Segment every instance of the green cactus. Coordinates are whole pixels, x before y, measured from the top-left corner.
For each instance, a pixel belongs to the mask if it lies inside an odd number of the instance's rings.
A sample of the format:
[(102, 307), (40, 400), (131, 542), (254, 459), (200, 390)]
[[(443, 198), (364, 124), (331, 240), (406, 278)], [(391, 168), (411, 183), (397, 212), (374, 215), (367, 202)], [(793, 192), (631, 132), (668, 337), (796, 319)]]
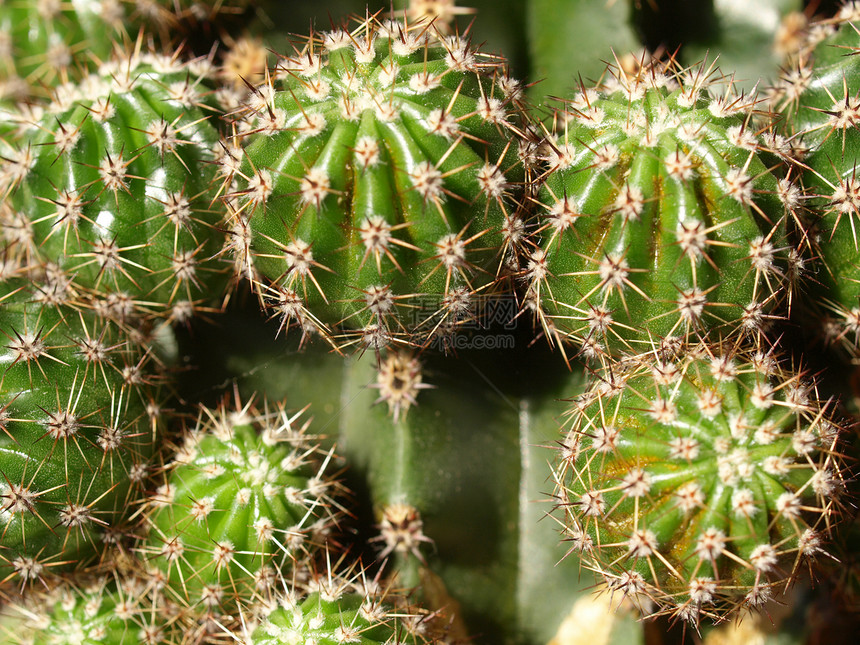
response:
[[(851, 317), (858, 306), (854, 143), (859, 2), (844, 6), (837, 18), (812, 19), (833, 4), (787, 0), (524, 0), (474, 0), (477, 13), (450, 0), (298, 0), (278, 6), (241, 0), (7, 0), (0, 4), (0, 588), (0, 643), (142, 642), (163, 645), (303, 642), (510, 645), (666, 645), (700, 637), (703, 642), (833, 642), (832, 633), (857, 631), (853, 586), (856, 444), (837, 397), (850, 409), (860, 387), (850, 367), (811, 345), (802, 320), (856, 352)], [(90, 33), (77, 17), (111, 7), (123, 10), (118, 26)], [(71, 52), (71, 67), (45, 65), (48, 39)], [(595, 358), (591, 386), (574, 350)], [(783, 81), (763, 79), (786, 52)], [(720, 60), (690, 65), (704, 45)], [(640, 43), (669, 45), (672, 54), (642, 50)], [(169, 5), (169, 23), (151, 19)]]
[(126, 57), (114, 59), (78, 84), (61, 85), (50, 104), (33, 106), (29, 115), (21, 115), (23, 135), (7, 140), (0, 163), (0, 192), (6, 196), (0, 207), (0, 229), (6, 244), (4, 257), (27, 273), (40, 273), (49, 264), (66, 274), (72, 288), (107, 318), (131, 325), (147, 324), (158, 317), (185, 322), (198, 307), (215, 306), (220, 301), (219, 262), (213, 258), (224, 243), (217, 226), (223, 215), (213, 203), (215, 193), (213, 160), (218, 137), (215, 127), (206, 120), (213, 111), (206, 79), (211, 67), (206, 60), (186, 62), (170, 56), (132, 52)]
[(196, 24), (234, 17), (244, 11), (248, 3), (244, 0), (99, 0), (1, 0), (0, 5), (0, 98), (27, 100), (33, 95), (45, 95), (47, 89), (71, 78), (78, 78), (80, 74), (108, 60), (116, 47), (124, 47), (137, 36), (139, 29), (144, 29), (148, 37), (166, 46), (173, 42), (184, 23)]
[(37, 606), (13, 605), (13, 613), (25, 618), (24, 628), (15, 633), (15, 642), (24, 645), (166, 645), (180, 641), (159, 607), (153, 607), (144, 581), (133, 578), (124, 579), (100, 578), (79, 587), (66, 584), (52, 590), (39, 600)]
[(0, 516), (0, 575), (24, 586), (57, 571), (100, 559), (102, 542), (116, 530), (143, 492), (143, 485), (156, 440), (161, 396), (151, 382), (146, 351), (129, 340), (118, 327), (98, 321), (92, 313), (49, 301), (49, 294), (11, 282), (0, 302), (0, 354), (3, 367), (0, 376)]
[(161, 571), (173, 597), (192, 610), (192, 617), (208, 612), (215, 614), (232, 611), (239, 601), (272, 593), (276, 574), (285, 567), (300, 566), (333, 530), (337, 514), (336, 485), (326, 471), (331, 455), (320, 455), (298, 413), (292, 415), (282, 408), (257, 410), (250, 404), (203, 410), (197, 424), (187, 432), (172, 461), (165, 466), (158, 481), (162, 482), (146, 506), (148, 533), (137, 549), (152, 571)]
[(770, 354), (715, 350), (704, 346), (688, 348), (675, 360), (647, 355), (601, 373), (590, 391), (578, 399), (570, 411), (570, 426), (554, 472), (559, 510), (572, 551), (577, 552), (616, 589), (640, 604), (646, 612), (667, 612), (695, 623), (706, 616), (718, 622), (742, 607), (757, 608), (790, 584), (806, 560), (821, 554), (832, 522), (838, 517), (846, 477), (840, 453), (840, 425), (816, 398), (815, 382), (807, 373), (787, 369)]
[(646, 349), (652, 340), (718, 331), (724, 335), (738, 334), (754, 336), (762, 333), (786, 297), (789, 258), (785, 223), (799, 202), (799, 189), (787, 179), (777, 180), (759, 158), (766, 141), (751, 122), (756, 101), (733, 93), (731, 83), (721, 85), (713, 68), (703, 65), (685, 70), (657, 63), (632, 75), (613, 67), (601, 86), (582, 89), (576, 98), (559, 110), (545, 146), (548, 169), (541, 183), (537, 230), (523, 268), (531, 303), (551, 340), (571, 338), (590, 356)]
[(305, 592), (288, 585), (276, 604), (266, 612), (252, 635), (253, 642), (260, 645), (285, 645), (299, 642), (323, 645), (337, 645), (341, 643), (356, 643), (362, 645), (379, 645), (403, 642), (412, 642), (431, 645), (444, 642), (434, 635), (433, 615), (408, 606), (405, 601), (379, 586), (378, 581), (368, 578), (363, 572), (346, 577), (326, 570), (323, 575), (314, 576), (308, 586), (313, 591)]
[(803, 180), (811, 210), (808, 243), (819, 263), (815, 279), (824, 287), (807, 298), (815, 313), (811, 324), (827, 343), (839, 345), (856, 357), (860, 340), (860, 270), (857, 255), (860, 244), (857, 227), (860, 220), (860, 183), (855, 175), (860, 143), (860, 108), (858, 75), (860, 61), (855, 54), (860, 48), (860, 8), (855, 2), (844, 6), (836, 17), (813, 24), (794, 65), (789, 68), (772, 90), (774, 105), (784, 116), (786, 129), (799, 149)]
[(523, 118), (519, 105), (521, 86), (508, 77), (502, 61), (474, 50), (466, 37), (438, 35), (432, 26), (369, 18), (352, 27), (314, 34), (278, 62), (270, 82), (254, 89), (244, 113), (236, 121), (233, 154), (225, 157), (225, 172), (234, 183), (231, 193), (241, 272), (256, 281), (263, 297), (286, 322), (319, 331), (344, 328), (371, 346), (381, 347), (393, 338), (435, 334), (475, 315), (473, 299), (503, 273), (522, 232), (512, 197), (523, 172), (517, 157)]

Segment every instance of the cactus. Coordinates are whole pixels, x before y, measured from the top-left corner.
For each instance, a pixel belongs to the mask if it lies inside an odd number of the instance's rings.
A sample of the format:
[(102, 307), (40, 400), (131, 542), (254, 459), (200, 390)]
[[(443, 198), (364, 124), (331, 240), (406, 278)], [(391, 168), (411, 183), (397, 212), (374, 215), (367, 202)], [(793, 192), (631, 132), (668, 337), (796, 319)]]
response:
[(551, 339), (572, 337), (588, 356), (646, 349), (652, 340), (696, 334), (707, 336), (712, 328), (723, 334), (760, 335), (786, 297), (788, 262), (786, 223), (799, 200), (799, 189), (787, 179), (777, 180), (759, 157), (765, 142), (752, 121), (756, 101), (734, 93), (705, 65), (683, 70), (657, 63), (631, 75), (618, 68), (609, 69), (611, 76), (596, 88), (582, 87), (578, 96), (558, 111), (546, 145), (547, 169), (540, 188), (537, 230), (523, 264), (531, 303)]
[(150, 645), (165, 645), (177, 641), (165, 617), (151, 605), (144, 583), (140, 579), (124, 578), (117, 580), (110, 578), (92, 580), (82, 587), (62, 585), (39, 598), (36, 606), (13, 605), (13, 611), (26, 619), (26, 626), (17, 636), (21, 645)]
[(233, 144), (244, 148), (225, 158), (227, 177), (235, 182), (231, 195), (237, 226), (244, 232), (238, 264), (285, 321), (319, 331), (343, 327), (376, 348), (392, 340), (449, 328), (473, 314), (475, 295), (488, 289), (503, 270), (522, 231), (512, 199), (523, 169), (516, 156), (523, 118), (519, 106), (520, 86), (508, 76), (502, 60), (474, 50), (465, 36), (442, 36), (428, 24), (380, 20), (374, 15), (352, 27), (315, 34), (295, 46), (295, 54), (280, 58), (269, 82), (255, 89), (243, 114), (236, 120)]
[(17, 286), (14, 280), (0, 300), (0, 325), (3, 371), (0, 377), (0, 458), (2, 513), (0, 536), (0, 573), (23, 587), (53, 572), (100, 558), (100, 544), (111, 536), (143, 492), (142, 487), (154, 449), (161, 396), (153, 386), (146, 351), (126, 338), (119, 328), (99, 322), (92, 313), (49, 301), (52, 294)]
[(0, 223), (6, 243), (6, 259), (15, 262), (27, 273), (41, 272), (48, 263), (65, 273), (72, 287), (108, 318), (130, 325), (149, 324), (158, 316), (185, 322), (199, 306), (214, 306), (221, 300), (217, 283), (203, 285), (218, 277), (219, 265), (212, 259), (223, 243), (217, 227), (222, 215), (212, 203), (215, 194), (213, 161), (218, 134), (208, 119), (213, 110), (205, 77), (210, 67), (206, 60), (184, 62), (177, 57), (133, 52), (106, 64), (79, 84), (61, 85), (50, 104), (34, 106), (30, 115), (21, 115), (23, 134), (7, 142), (0, 167), (0, 191), (7, 196), (0, 207)]
[[(26, 16), (28, 39), (0, 39), (0, 643), (141, 642), (162, 645), (304, 642), (511, 645), (669, 645), (698, 630), (704, 642), (829, 642), (827, 629), (856, 628), (854, 581), (857, 373), (806, 337), (820, 325), (856, 358), (850, 314), (858, 305), (853, 176), (857, 4), (819, 20), (820, 2), (780, 24), (801, 0), (689, 1), (476, 0), (474, 11), (451, 0), (324, 0), (324, 4), (127, 0), (118, 27), (90, 34), (76, 19), (111, 2), (6, 2), (0, 4), (0, 28), (12, 14)], [(70, 67), (44, 67), (43, 50), (25, 53), (52, 32), (69, 47)], [(720, 61), (694, 63), (698, 42), (679, 10), (696, 13)], [(174, 12), (166, 28), (147, 15), (168, 5)], [(788, 52), (781, 82), (768, 78), (781, 52)], [(39, 10), (64, 12), (58, 22), (32, 20)], [(674, 54), (647, 50), (658, 42), (681, 46)]]
[(320, 574), (314, 575), (306, 586), (307, 590), (288, 584), (276, 603), (265, 611), (259, 625), (252, 633), (253, 642), (262, 645), (284, 645), (295, 642), (332, 643), (359, 643), (363, 645), (380, 645), (397, 642), (413, 642), (431, 645), (443, 642), (434, 635), (433, 615), (414, 608), (410, 608), (403, 599), (380, 587), (378, 581), (371, 579), (363, 572), (346, 576), (330, 570), (330, 565)]
[(243, 0), (190, 1), (184, 0), (100, 0), (96, 2), (48, 0), (21, 1), (3, 0), (0, 4), (0, 97), (26, 101), (34, 95), (44, 95), (47, 88), (76, 76), (83, 71), (109, 59), (114, 48), (125, 46), (137, 36), (140, 28), (149, 36), (167, 46), (174, 40), (183, 23), (210, 22), (240, 13), (248, 3)]
[(807, 560), (821, 553), (845, 486), (840, 450), (840, 424), (830, 416), (827, 403), (816, 401), (815, 386), (809, 374), (780, 365), (772, 355), (713, 350), (706, 346), (687, 348), (677, 361), (647, 355), (601, 374), (592, 388), (572, 407), (570, 426), (555, 472), (558, 502), (571, 550), (581, 552), (586, 562), (605, 577), (610, 587), (645, 605), (696, 622), (705, 616), (720, 621), (742, 607), (758, 607), (788, 584)]
[(857, 97), (860, 87), (857, 82), (858, 58), (852, 54), (860, 48), (860, 4), (849, 3), (832, 19), (813, 24), (797, 59), (774, 87), (772, 99), (785, 118), (785, 128), (801, 151), (802, 178), (812, 210), (808, 243), (819, 263), (816, 278), (823, 288), (809, 298), (815, 318), (810, 322), (827, 343), (840, 345), (856, 357), (860, 340), (860, 268), (856, 259), (860, 244), (857, 230), (860, 213), (860, 186), (856, 177), (857, 147), (860, 142), (857, 131), (860, 115)]
[(250, 404), (203, 410), (197, 424), (186, 433), (171, 462), (165, 465), (156, 491), (146, 506), (148, 533), (137, 548), (151, 570), (161, 571), (174, 597), (197, 613), (231, 611), (239, 601), (271, 593), (276, 573), (284, 567), (299, 566), (333, 529), (337, 512), (334, 484), (324, 471), (332, 455), (319, 455), (298, 413), (292, 415), (282, 408), (257, 410)]

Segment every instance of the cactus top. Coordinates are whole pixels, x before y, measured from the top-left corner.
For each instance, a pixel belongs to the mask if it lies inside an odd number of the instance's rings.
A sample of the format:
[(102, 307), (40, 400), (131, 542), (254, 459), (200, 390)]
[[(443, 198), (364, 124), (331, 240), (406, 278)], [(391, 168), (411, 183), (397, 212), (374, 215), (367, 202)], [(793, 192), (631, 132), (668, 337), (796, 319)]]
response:
[(347, 643), (366, 645), (379, 645), (403, 642), (435, 643), (435, 639), (423, 632), (422, 620), (426, 620), (427, 616), (404, 608), (395, 609), (379, 590), (369, 590), (348, 581), (332, 578), (327, 581), (322, 590), (309, 593), (304, 598), (294, 595), (283, 596), (277, 607), (270, 611), (253, 634), (253, 643), (260, 645), (286, 645), (294, 643), (312, 643), (316, 645), (341, 645)]
[(462, 318), (472, 296), (492, 283), (521, 232), (511, 198), (522, 173), (518, 152), (522, 121), (519, 85), (508, 77), (501, 60), (474, 50), (463, 36), (439, 36), (432, 26), (370, 18), (353, 28), (312, 35), (275, 66), (269, 82), (255, 89), (235, 128), (245, 152), (224, 156), (225, 173), (235, 181), (231, 198), (238, 226), (247, 228), (238, 263), (244, 274), (273, 284), (264, 288), (276, 301), (293, 303), (281, 312), (293, 322), (314, 326), (342, 324), (346, 329), (367, 330), (367, 342), (382, 344), (387, 338), (421, 329), (428, 333)]
[(543, 150), (547, 168), (541, 187), (537, 234), (523, 268), (533, 304), (550, 332), (574, 338), (590, 353), (640, 351), (653, 339), (719, 328), (722, 334), (762, 331), (769, 313), (783, 298), (788, 266), (785, 235), (786, 221), (798, 203), (799, 189), (788, 180), (777, 180), (759, 156), (770, 141), (753, 123), (755, 101), (734, 93), (730, 81), (712, 78), (714, 71), (704, 65), (680, 71), (670, 65), (654, 64), (632, 75), (611, 67), (609, 80), (596, 88), (585, 88), (559, 111)]
[(793, 578), (801, 561), (818, 553), (838, 509), (845, 474), (838, 449), (840, 426), (832, 420), (829, 410), (815, 399), (815, 385), (806, 374), (785, 369), (771, 355), (723, 352), (705, 346), (691, 349), (674, 361), (656, 355), (605, 371), (592, 389), (576, 402), (555, 475), (559, 507), (564, 516), (566, 539), (609, 584), (643, 605), (696, 621), (703, 615), (719, 620), (742, 606), (758, 606)]
[(38, 599), (34, 607), (13, 605), (12, 612), (28, 619), (22, 632), (15, 633), (15, 642), (24, 645), (163, 645), (174, 642), (160, 607), (153, 607), (144, 583), (134, 578), (118, 582), (108, 579), (98, 579), (78, 588), (67, 584), (55, 587)]

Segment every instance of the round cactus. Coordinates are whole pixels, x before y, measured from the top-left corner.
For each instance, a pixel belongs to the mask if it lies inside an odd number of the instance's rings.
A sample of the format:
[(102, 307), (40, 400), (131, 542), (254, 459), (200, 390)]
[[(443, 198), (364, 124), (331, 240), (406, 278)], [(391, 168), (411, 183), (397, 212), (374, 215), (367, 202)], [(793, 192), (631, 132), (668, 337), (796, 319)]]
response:
[(137, 34), (139, 28), (144, 26), (147, 38), (157, 37), (161, 44), (168, 45), (176, 38), (176, 33), (182, 23), (210, 22), (226, 14), (233, 15), (245, 11), (247, 0), (212, 0), (199, 2), (195, 0), (36, 0), (32, 1), (0, 0), (0, 98), (27, 99), (33, 94), (43, 94), (45, 89), (110, 58), (113, 48), (127, 45)]
[(550, 339), (572, 337), (589, 355), (646, 349), (651, 340), (717, 330), (722, 334), (760, 333), (786, 294), (786, 273), (791, 269), (785, 234), (787, 218), (798, 203), (799, 189), (787, 179), (777, 180), (759, 157), (766, 142), (752, 122), (755, 100), (734, 94), (730, 82), (720, 82), (706, 65), (684, 70), (657, 63), (632, 74), (609, 67), (609, 80), (596, 88), (584, 89), (558, 112), (544, 149), (548, 168), (541, 183), (536, 233), (522, 267), (529, 286), (529, 305), (535, 309)]
[(122, 322), (158, 316), (184, 321), (202, 303), (218, 303), (221, 288), (215, 284), (205, 285), (219, 270), (212, 258), (224, 243), (216, 228), (223, 215), (212, 206), (214, 167), (211, 163), (219, 134), (206, 118), (211, 112), (206, 103), (209, 92), (204, 83), (209, 66), (206, 60), (188, 64), (171, 57), (135, 54), (110, 62), (80, 83), (60, 86), (52, 103), (32, 108), (26, 133), (3, 146), (0, 168), (0, 192), (7, 195), (0, 207), (0, 227), (5, 243), (5, 258), (30, 273), (41, 273), (49, 263), (67, 275), (74, 289), (108, 317)]
[(555, 473), (559, 506), (572, 552), (580, 552), (588, 565), (604, 576), (610, 586), (649, 607), (695, 621), (705, 615), (718, 621), (741, 606), (759, 606), (794, 577), (802, 560), (823, 549), (826, 533), (837, 514), (844, 475), (838, 447), (840, 426), (829, 418), (827, 406), (815, 400), (815, 386), (806, 373), (787, 370), (770, 355), (711, 351), (708, 347), (693, 347), (672, 361), (656, 356), (641, 358), (607, 371), (571, 411), (572, 420)]
[(845, 4), (835, 18), (817, 23), (811, 27), (805, 50), (774, 88), (774, 102), (785, 118), (786, 128), (800, 150), (803, 172), (802, 177), (813, 214), (810, 226), (809, 242), (820, 264), (815, 278), (824, 288), (811, 291), (807, 299), (813, 306), (816, 315), (812, 323), (829, 343), (839, 343), (855, 355), (860, 351), (860, 266), (857, 259), (860, 243), (860, 185), (856, 171), (860, 150), (860, 59), (855, 54), (860, 48), (860, 3)]
[(504, 268), (522, 232), (512, 199), (522, 173), (518, 152), (523, 117), (519, 108), (520, 86), (507, 76), (502, 60), (476, 52), (463, 37), (438, 35), (432, 26), (369, 18), (353, 28), (312, 35), (290, 57), (283, 57), (272, 72), (270, 82), (255, 89), (244, 113), (236, 122), (235, 146), (224, 158), (225, 173), (233, 179), (232, 195), (240, 270), (260, 283), (260, 291), (286, 321), (319, 331), (331, 326), (359, 331), (370, 346), (381, 346), (393, 337), (446, 330), (474, 314), (474, 295), (489, 288)]
[(169, 638), (171, 629), (158, 607), (152, 605), (149, 592), (140, 580), (121, 580), (119, 584), (111, 578), (101, 578), (81, 587), (62, 585), (50, 591), (34, 605), (13, 605), (13, 611), (26, 618), (25, 628), (15, 634), (15, 642), (25, 645), (165, 645), (180, 641)]
[(325, 474), (328, 458), (318, 459), (317, 451), (299, 418), (301, 413), (290, 415), (282, 409), (259, 412), (248, 405), (235, 409), (205, 410), (196, 426), (187, 433), (173, 461), (164, 467), (163, 482), (147, 506), (149, 533), (138, 549), (153, 569), (161, 571), (178, 602), (196, 611), (217, 612), (231, 609), (238, 601), (269, 593), (276, 572), (303, 559), (332, 530), (337, 512), (332, 497), (334, 484)]
[(50, 302), (54, 294), (14, 287), (12, 280), (0, 302), (0, 355), (3, 366), (0, 385), (0, 576), (24, 583), (41, 578), (51, 570), (77, 566), (96, 559), (102, 533), (116, 527), (138, 499), (154, 447), (160, 400), (146, 373), (147, 355), (115, 327), (97, 320), (93, 313)]
[(405, 642), (429, 645), (443, 642), (435, 637), (431, 614), (406, 605), (403, 600), (380, 588), (379, 584), (362, 576), (343, 577), (328, 572), (324, 577), (312, 578), (305, 591), (300, 591), (293, 585), (286, 585), (286, 590), (268, 610), (253, 633), (253, 643), (260, 645), (285, 645), (298, 642), (325, 645), (336, 645), (344, 643), (358, 643), (362, 645), (377, 645)]

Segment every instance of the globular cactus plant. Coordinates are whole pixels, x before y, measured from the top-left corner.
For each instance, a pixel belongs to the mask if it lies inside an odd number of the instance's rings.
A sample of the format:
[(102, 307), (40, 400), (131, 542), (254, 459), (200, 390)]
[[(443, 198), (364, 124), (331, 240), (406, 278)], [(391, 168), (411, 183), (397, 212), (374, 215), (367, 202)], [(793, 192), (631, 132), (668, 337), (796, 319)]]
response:
[(27, 115), (20, 115), (22, 135), (7, 139), (0, 163), (0, 191), (4, 196), (0, 211), (5, 260), (28, 274), (42, 274), (48, 264), (66, 276), (71, 288), (106, 318), (131, 326), (150, 325), (155, 318), (186, 321), (198, 307), (219, 303), (220, 287), (203, 284), (219, 274), (218, 262), (212, 259), (224, 243), (217, 226), (222, 215), (212, 203), (215, 196), (213, 156), (219, 135), (208, 119), (212, 112), (211, 92), (205, 80), (212, 67), (205, 59), (186, 63), (178, 57), (133, 51), (106, 64), (79, 83), (59, 86), (51, 103), (35, 105)]
[(168, 618), (151, 601), (151, 591), (142, 579), (103, 577), (76, 586), (65, 584), (44, 593), (35, 603), (12, 605), (12, 612), (25, 620), (23, 628), (14, 635), (15, 642), (25, 645), (98, 645), (166, 645), (179, 642), (180, 635), (172, 630)]
[(102, 542), (110, 540), (143, 492), (143, 485), (158, 436), (161, 396), (153, 383), (154, 375), (147, 369), (148, 353), (117, 328), (97, 320), (93, 313), (46, 301), (45, 294), (12, 281), (0, 302), (0, 343), (3, 369), (0, 379), (0, 504), (0, 573), (23, 587), (56, 571), (99, 560)]
[(810, 292), (806, 300), (813, 310), (812, 325), (827, 343), (840, 345), (856, 357), (860, 340), (860, 263), (856, 260), (860, 243), (860, 184), (856, 172), (860, 142), (858, 127), (860, 123), (860, 85), (857, 80), (860, 61), (856, 55), (860, 47), (860, 5), (848, 2), (833, 19), (816, 22), (810, 28), (802, 50), (772, 90), (774, 106), (784, 117), (784, 127), (801, 154), (797, 164), (803, 169), (802, 178), (812, 212), (808, 217), (807, 243), (818, 264), (814, 279), (822, 286)]
[(611, 67), (603, 83), (593, 88), (582, 86), (576, 97), (557, 111), (544, 148), (547, 167), (541, 182), (536, 230), (522, 268), (528, 287), (528, 301), (552, 340), (572, 338), (590, 356), (646, 349), (653, 340), (719, 331), (722, 335), (760, 335), (786, 295), (790, 257), (785, 224), (799, 204), (799, 189), (789, 180), (776, 178), (760, 157), (767, 142), (755, 120), (756, 100), (733, 92), (731, 80), (718, 78), (714, 69), (704, 64), (686, 70), (658, 62), (631, 73)]
[(226, 405), (216, 410), (205, 409), (196, 425), (187, 432), (172, 461), (164, 466), (157, 491), (144, 509), (148, 533), (137, 548), (151, 571), (160, 571), (170, 591), (168, 595), (191, 610), (190, 620), (199, 620), (199, 615), (234, 611), (238, 602), (272, 593), (277, 573), (306, 565), (310, 555), (332, 533), (338, 513), (335, 483), (326, 471), (331, 455), (320, 454), (300, 419), (301, 412), (291, 415), (284, 408), (258, 410), (250, 404), (230, 409)]
[(605, 577), (611, 589), (623, 592), (649, 612), (665, 612), (696, 622), (706, 616), (718, 622), (743, 607), (758, 607), (785, 588), (807, 560), (818, 556), (839, 510), (846, 477), (840, 453), (840, 426), (826, 402), (819, 402), (811, 375), (782, 366), (772, 355), (691, 347), (675, 358), (647, 355), (600, 374), (593, 387), (570, 408), (570, 425), (554, 473), (559, 510), (571, 551), (581, 554), (587, 564)]
[(28, 1), (4, 0), (0, 4), (0, 99), (27, 101), (34, 95), (44, 96), (50, 87), (81, 74), (109, 59), (115, 47), (123, 48), (138, 35), (139, 30), (168, 47), (184, 23), (212, 22), (227, 16), (234, 17), (244, 11), (248, 3), (244, 0), (101, 0), (95, 2), (48, 0)]
[(301, 585), (287, 583), (278, 598), (263, 612), (258, 625), (252, 634), (253, 642), (262, 645), (284, 645), (297, 642), (326, 644), (355, 643), (370, 645), (406, 642), (430, 645), (443, 643), (439, 626), (433, 624), (435, 616), (418, 608), (409, 606), (406, 600), (380, 585), (379, 581), (368, 577), (363, 571), (350, 574), (333, 571), (328, 564), (322, 573), (313, 575), (309, 581)]
[[(248, 3), (246, 0), (0, 2), (0, 27), (24, 15), (29, 41), (0, 34), (0, 643), (650, 645), (678, 642), (673, 629), (711, 644), (708, 621), (739, 623), (784, 644), (826, 639), (814, 616), (823, 606), (842, 621), (857, 619), (851, 535), (856, 446), (832, 390), (849, 410), (855, 378), (792, 327), (800, 311), (846, 318), (833, 336), (849, 343), (855, 292), (856, 4), (835, 19), (812, 23), (799, 70), (768, 101), (753, 88), (781, 52), (797, 44), (806, 18), (778, 38), (779, 17), (801, 8), (802, 0), (682, 1), (727, 54), (716, 63), (693, 63), (697, 44), (680, 32), (679, 1), (474, 0), (484, 4), (473, 26), (457, 17), (469, 13), (452, 0), (339, 1), (307, 10), (306, 3)], [(95, 7), (122, 8), (125, 16), (116, 30), (71, 39), (77, 17)], [(655, 31), (639, 28), (644, 13), (659, 19), (661, 42), (684, 46), (668, 59), (659, 53), (627, 53)], [(46, 33), (69, 48), (71, 68), (47, 69), (44, 49), (26, 54)], [(38, 24), (30, 17), (61, 10), (63, 22)], [(163, 24), (148, 14), (169, 5), (174, 14)], [(336, 15), (349, 2), (360, 16), (346, 21)], [(516, 40), (496, 40), (493, 18)], [(583, 67), (572, 54), (586, 52), (597, 65)]]
[(350, 330), (371, 346), (381, 347), (393, 338), (425, 338), (475, 315), (475, 295), (488, 289), (503, 272), (522, 233), (513, 198), (523, 174), (518, 152), (523, 125), (519, 84), (510, 78), (501, 59), (475, 51), (465, 36), (442, 36), (428, 23), (382, 20), (373, 15), (352, 27), (314, 34), (278, 62), (268, 82), (254, 89), (246, 109), (236, 117), (234, 145), (223, 159), (230, 180), (240, 270), (259, 284), (259, 292), (286, 321), (315, 331)]

